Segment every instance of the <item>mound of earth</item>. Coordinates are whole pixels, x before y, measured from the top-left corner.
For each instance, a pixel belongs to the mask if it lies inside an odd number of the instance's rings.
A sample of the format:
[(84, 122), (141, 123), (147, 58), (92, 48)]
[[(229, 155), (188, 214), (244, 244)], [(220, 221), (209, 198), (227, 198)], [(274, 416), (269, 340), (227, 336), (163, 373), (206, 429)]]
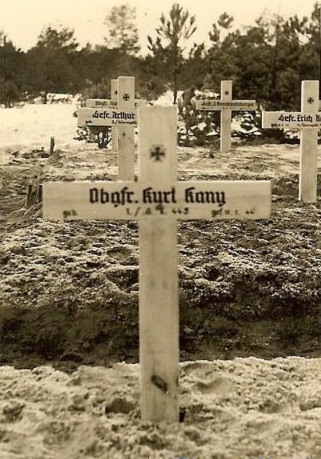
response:
[[(40, 149), (6, 150), (7, 158), (1, 163), (0, 216), (1, 225), (0, 272), (0, 362), (28, 368), (49, 361), (62, 368), (72, 369), (81, 363), (108, 364), (118, 361), (137, 362), (139, 341), (138, 332), (138, 224), (134, 222), (52, 222), (42, 220), (40, 202), (26, 207), (26, 193), (29, 185), (49, 180), (116, 180), (118, 156), (110, 150), (100, 150), (96, 147), (80, 143), (78, 149), (65, 147), (49, 157)], [(306, 205), (298, 201), (299, 148), (295, 146), (277, 145), (248, 146), (240, 145), (226, 155), (203, 148), (178, 148), (178, 180), (249, 179), (271, 179), (273, 187), (271, 219), (258, 221), (188, 221), (179, 223), (180, 340), (181, 360), (227, 358), (242, 356), (273, 357), (291, 355), (315, 357), (321, 355), (321, 334), (320, 307), (321, 283), (320, 268), (321, 246), (320, 203)]]

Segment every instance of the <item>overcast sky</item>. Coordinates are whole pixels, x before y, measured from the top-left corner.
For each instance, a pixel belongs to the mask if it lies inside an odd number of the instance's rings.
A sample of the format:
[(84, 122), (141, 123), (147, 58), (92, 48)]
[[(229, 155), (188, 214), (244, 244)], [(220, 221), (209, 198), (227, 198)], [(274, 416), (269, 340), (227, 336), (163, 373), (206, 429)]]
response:
[[(106, 33), (106, 26), (104, 26), (104, 19), (113, 6), (124, 4), (136, 7), (137, 17), (136, 23), (139, 29), (142, 52), (146, 52), (146, 35), (155, 36), (155, 29), (159, 23), (159, 18), (162, 12), (168, 13), (175, 0), (54, 0), (0, 0), (0, 30), (4, 31), (17, 47), (25, 51), (36, 44), (37, 38), (42, 30), (49, 25), (57, 27), (61, 24), (64, 26), (75, 30), (75, 36), (81, 45), (85, 45), (87, 41), (94, 45), (104, 43), (103, 37)], [(195, 16), (198, 29), (191, 41), (199, 43), (207, 40), (209, 32), (221, 13), (226, 12), (235, 17), (235, 25), (252, 25), (265, 9), (272, 13), (278, 13), (286, 18), (297, 13), (300, 18), (304, 15), (310, 16), (316, 1), (312, 0), (177, 0), (177, 2)]]

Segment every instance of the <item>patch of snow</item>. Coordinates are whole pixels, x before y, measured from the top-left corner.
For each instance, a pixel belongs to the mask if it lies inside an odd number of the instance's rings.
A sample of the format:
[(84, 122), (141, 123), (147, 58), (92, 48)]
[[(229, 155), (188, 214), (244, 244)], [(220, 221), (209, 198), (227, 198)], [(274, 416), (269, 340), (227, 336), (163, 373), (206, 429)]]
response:
[(139, 417), (140, 390), (139, 385), (140, 365), (115, 364), (112, 368), (80, 366), (77, 371), (69, 375), (48, 366), (37, 367), (32, 370), (18, 370), (8, 366), (0, 366), (1, 459), (85, 458), (112, 459), (152, 458), (159, 459), (184, 457), (188, 459), (201, 458), (244, 459), (313, 459), (321, 456), (321, 393), (320, 389), (321, 359), (306, 359), (298, 357), (272, 359), (268, 361), (256, 358), (237, 358), (233, 361), (219, 360), (212, 362), (204, 360), (181, 363), (180, 402), (186, 413), (184, 422), (175, 424), (142, 422)]
[[(155, 101), (152, 103), (155, 105), (163, 105), (167, 106), (169, 105), (173, 105), (173, 92), (172, 90), (168, 90)], [(183, 91), (178, 91), (177, 98), (178, 99), (180, 98), (183, 93)]]
[(0, 108), (0, 136), (1, 140), (0, 153), (0, 158), (5, 149), (20, 148), (27, 145), (31, 149), (44, 147), (45, 151), (49, 149), (50, 141), (51, 136), (55, 139), (56, 148), (62, 148), (71, 145), (75, 146), (80, 145), (79, 141), (72, 139), (76, 136), (77, 123), (72, 113), (76, 110), (76, 105), (72, 104), (51, 104), (47, 105), (27, 104), (22, 107), (16, 108)]

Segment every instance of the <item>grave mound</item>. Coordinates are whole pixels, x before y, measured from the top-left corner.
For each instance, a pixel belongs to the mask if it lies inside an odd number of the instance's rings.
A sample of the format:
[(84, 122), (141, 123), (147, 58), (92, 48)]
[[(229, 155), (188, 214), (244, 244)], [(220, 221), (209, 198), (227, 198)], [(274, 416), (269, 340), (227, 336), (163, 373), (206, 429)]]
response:
[[(108, 365), (116, 361), (138, 362), (138, 222), (45, 222), (41, 217), (41, 203), (26, 209), (23, 192), (34, 168), (34, 163), (27, 159), (23, 167), (4, 167), (1, 206), (2, 217), (0, 258), (1, 272), (0, 278), (1, 362), (30, 368), (47, 360), (64, 369), (72, 369), (82, 363)], [(319, 274), (320, 258), (320, 204), (304, 205), (298, 201), (298, 174), (283, 173), (273, 177), (273, 203), (271, 219), (266, 221), (196, 222), (179, 222), (180, 340), (181, 360), (227, 358), (252, 355), (266, 358), (289, 355), (320, 356), (321, 345), (319, 320), (321, 283)], [(198, 156), (205, 162), (213, 161), (213, 168), (239, 166), (240, 172), (228, 171), (230, 178), (262, 177), (259, 166), (266, 161), (266, 177), (271, 146), (257, 156), (239, 150), (227, 161), (205, 158), (201, 151)], [(179, 170), (179, 179), (212, 180), (226, 177), (225, 172), (208, 173), (193, 167), (187, 171)], [(186, 158), (185, 167), (191, 158), (197, 159), (197, 151), (192, 158), (190, 150), (181, 150), (180, 155)], [(54, 172), (62, 179), (70, 177), (59, 168)], [(252, 163), (250, 172), (243, 166)], [(62, 153), (65, 160), (69, 154)]]

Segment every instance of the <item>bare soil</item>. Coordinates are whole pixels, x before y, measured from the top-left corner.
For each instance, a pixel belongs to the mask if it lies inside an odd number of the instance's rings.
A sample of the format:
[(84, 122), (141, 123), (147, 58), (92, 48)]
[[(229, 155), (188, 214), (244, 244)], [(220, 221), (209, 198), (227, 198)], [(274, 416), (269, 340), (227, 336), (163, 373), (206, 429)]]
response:
[[(48, 222), (41, 218), (41, 202), (26, 206), (27, 186), (49, 180), (117, 179), (117, 155), (110, 150), (100, 150), (94, 145), (79, 142), (79, 147), (59, 149), (49, 158), (45, 151), (28, 147), (9, 148), (2, 152), (0, 171), (2, 186), (0, 190), (0, 344), (0, 363), (30, 368), (45, 362), (51, 362), (60, 369), (73, 370), (81, 363), (109, 365), (119, 361), (136, 363), (138, 359), (138, 224), (134, 222)], [(289, 356), (321, 357), (321, 246), (320, 201), (314, 204), (304, 204), (298, 200), (299, 164), (299, 147), (287, 145), (248, 145), (236, 144), (231, 152), (224, 154), (209, 148), (178, 148), (178, 180), (251, 179), (272, 179), (272, 215), (267, 221), (201, 221), (181, 222), (179, 226), (180, 332), (181, 360), (229, 358), (251, 356), (266, 358)]]

